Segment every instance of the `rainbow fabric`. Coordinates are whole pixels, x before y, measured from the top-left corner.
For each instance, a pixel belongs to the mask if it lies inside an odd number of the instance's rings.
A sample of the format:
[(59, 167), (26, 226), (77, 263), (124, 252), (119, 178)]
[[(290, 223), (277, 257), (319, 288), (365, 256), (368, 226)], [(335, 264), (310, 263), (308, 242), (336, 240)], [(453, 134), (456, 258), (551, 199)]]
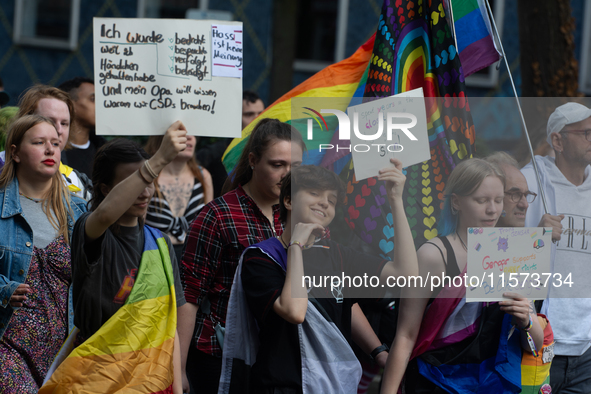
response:
[(82, 392), (87, 394), (123, 392), (144, 393), (172, 393), (173, 373), (173, 354), (177, 320), (173, 273), (167, 244), (159, 231), (144, 225), (145, 244), (136, 281), (126, 302), (96, 333), (70, 353), (40, 390), (40, 394)]
[[(321, 71), (283, 96), (242, 132), (242, 139), (235, 139), (225, 152), (223, 161), (229, 173), (234, 167), (250, 133), (261, 118), (275, 118), (292, 124), (304, 135), (306, 130), (296, 113), (292, 118), (291, 99), (307, 97), (348, 97), (341, 107), (328, 107), (345, 111), (348, 106), (359, 104), (363, 97), (386, 97), (421, 87), (426, 98), (427, 120), (431, 160), (406, 169), (407, 180), (403, 199), (408, 220), (417, 246), (438, 235), (437, 224), (447, 178), (457, 163), (473, 156), (475, 133), (465, 92), (464, 74), (447, 19), (443, 0), (386, 0), (383, 5), (376, 34), (350, 57)], [(314, 124), (314, 141), (308, 141), (308, 157), (304, 158), (304, 164), (318, 164), (333, 170), (347, 180), (347, 223), (374, 250), (387, 257), (394, 248), (392, 218), (387, 206), (381, 207), (385, 202), (385, 185), (373, 178), (358, 182), (355, 178), (350, 153), (346, 150), (324, 155), (319, 150), (319, 144), (341, 145), (335, 132), (335, 117), (323, 116), (327, 124)], [(317, 133), (317, 127), (331, 132)]]
[(553, 351), (554, 340), (553, 331), (548, 320), (545, 315), (538, 314), (538, 318), (540, 325), (544, 331), (544, 340), (542, 349), (539, 350), (539, 357), (534, 357), (531, 352), (523, 351), (521, 369), (522, 385), (522, 394), (544, 394), (551, 393), (551, 389), (549, 385), (549, 380), (551, 363), (547, 354)]
[[(228, 173), (234, 168), (237, 162), (248, 137), (258, 122), (265, 118), (274, 118), (284, 122), (291, 123), (292, 117), (292, 106), (291, 99), (315, 97), (324, 98), (340, 97), (347, 98), (353, 97), (359, 86), (363, 86), (367, 76), (367, 71), (375, 36), (375, 34), (351, 56), (322, 70), (281, 97), (270, 106), (254, 121), (242, 131), (242, 138), (234, 139), (227, 149), (222, 159)], [(329, 142), (332, 135), (328, 135), (326, 139), (316, 139), (312, 141), (306, 141), (309, 155), (306, 159), (306, 164), (319, 164), (322, 158), (318, 153), (319, 144)], [(347, 99), (343, 107), (334, 109), (346, 110), (349, 102)], [(332, 117), (326, 116), (324, 118), (330, 123)]]
[(465, 76), (470, 75), (498, 61), (500, 57), (496, 49), (491, 33), (490, 22), (487, 15), (485, 6), (482, 0), (450, 0), (452, 5), (454, 23), (457, 40), (457, 48)]
[[(456, 52), (443, 0), (420, 1), (406, 0), (389, 0), (383, 4), (363, 97), (385, 97), (422, 87), (426, 99), (427, 121), (431, 160), (405, 168), (406, 180), (403, 198), (408, 221), (417, 247), (426, 241), (438, 235), (437, 224), (447, 178), (457, 163), (472, 156), (474, 150), (475, 132), (465, 92), (464, 73)], [(374, 250), (379, 250), (384, 257), (388, 257), (394, 247), (393, 221), (388, 209), (381, 206), (385, 200), (385, 184), (372, 178), (357, 182), (352, 168), (349, 164), (347, 178), (349, 226)]]

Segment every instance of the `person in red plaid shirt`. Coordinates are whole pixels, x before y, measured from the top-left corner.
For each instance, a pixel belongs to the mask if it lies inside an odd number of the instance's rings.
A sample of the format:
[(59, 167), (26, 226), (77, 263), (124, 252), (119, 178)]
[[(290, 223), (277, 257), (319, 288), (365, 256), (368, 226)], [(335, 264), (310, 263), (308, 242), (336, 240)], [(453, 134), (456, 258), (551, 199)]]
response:
[(246, 247), (282, 233), (282, 226), (279, 220), (279, 198), (281, 181), (293, 166), (300, 165), (305, 146), (299, 131), (292, 132), (291, 126), (274, 119), (263, 119), (257, 124), (247, 142), (233, 174), (232, 190), (206, 205), (192, 224), (186, 243), (181, 265), (181, 277), (183, 281), (187, 306), (178, 316), (178, 327), (182, 350), (183, 392), (189, 392), (189, 382), (194, 392), (217, 394), (222, 362), (222, 346), (216, 334), (225, 323), (227, 308), (235, 271), (240, 257)]

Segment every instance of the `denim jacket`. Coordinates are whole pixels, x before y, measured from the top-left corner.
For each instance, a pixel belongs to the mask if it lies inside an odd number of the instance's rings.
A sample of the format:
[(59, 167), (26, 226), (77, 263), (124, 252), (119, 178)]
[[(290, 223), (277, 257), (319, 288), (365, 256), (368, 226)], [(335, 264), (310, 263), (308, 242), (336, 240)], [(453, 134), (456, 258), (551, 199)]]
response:
[[(20, 202), (18, 181), (16, 178), (5, 188), (0, 189), (0, 319), (0, 339), (3, 335), (15, 309), (9, 303), (12, 294), (20, 284), (25, 283), (33, 254), (33, 232), (22, 213)], [(73, 212), (73, 217), (68, 217), (68, 227), (70, 240), (75, 220), (87, 210), (85, 200), (72, 195), (70, 204)], [(70, 287), (68, 310), (69, 329), (73, 328), (73, 315), (71, 285)]]

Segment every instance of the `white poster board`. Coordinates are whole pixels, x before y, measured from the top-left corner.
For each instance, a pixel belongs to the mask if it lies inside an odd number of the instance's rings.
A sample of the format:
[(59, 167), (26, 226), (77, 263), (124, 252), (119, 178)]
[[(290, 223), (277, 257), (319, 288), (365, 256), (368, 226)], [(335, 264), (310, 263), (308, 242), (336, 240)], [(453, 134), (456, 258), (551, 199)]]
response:
[(350, 141), (356, 179), (360, 180), (377, 176), (380, 169), (392, 166), (389, 159), (396, 158), (406, 167), (429, 160), (430, 156), (425, 103), (422, 87), (411, 91), (350, 107), (346, 110), (350, 120), (351, 128)]
[(466, 296), (467, 302), (490, 302), (507, 300), (502, 295), (506, 292), (517, 292), (530, 300), (538, 300), (545, 299), (552, 281), (550, 261), (552, 228), (469, 228), (467, 242), (468, 259), (467, 263)]
[[(96, 134), (109, 135), (162, 135), (174, 121), (181, 120), (190, 134), (198, 136), (241, 137), (242, 85), (242, 23), (226, 21), (204, 21), (176, 19), (94, 18), (94, 61), (96, 120)], [(217, 67), (211, 59), (216, 58)]]

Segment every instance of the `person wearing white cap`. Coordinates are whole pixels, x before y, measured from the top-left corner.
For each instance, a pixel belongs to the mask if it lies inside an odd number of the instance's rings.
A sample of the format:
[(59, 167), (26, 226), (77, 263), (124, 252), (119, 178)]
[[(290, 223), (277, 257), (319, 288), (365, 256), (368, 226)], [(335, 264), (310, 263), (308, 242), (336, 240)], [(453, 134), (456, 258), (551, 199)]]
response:
[[(547, 128), (548, 141), (553, 147), (556, 158), (535, 156), (536, 161), (547, 202), (548, 213), (552, 215), (563, 215), (561, 240), (552, 244), (552, 279), (548, 297), (544, 302), (541, 312), (547, 315), (553, 328), (555, 341), (554, 356), (551, 367), (550, 382), (553, 393), (591, 393), (591, 301), (590, 294), (591, 272), (590, 268), (591, 256), (591, 173), (591, 110), (583, 105), (571, 102), (560, 106), (549, 117)], [(526, 226), (535, 227), (545, 212), (541, 198), (532, 202), (526, 216)], [(530, 191), (540, 194), (532, 162), (521, 169), (527, 180)], [(556, 280), (559, 274), (562, 282)]]

